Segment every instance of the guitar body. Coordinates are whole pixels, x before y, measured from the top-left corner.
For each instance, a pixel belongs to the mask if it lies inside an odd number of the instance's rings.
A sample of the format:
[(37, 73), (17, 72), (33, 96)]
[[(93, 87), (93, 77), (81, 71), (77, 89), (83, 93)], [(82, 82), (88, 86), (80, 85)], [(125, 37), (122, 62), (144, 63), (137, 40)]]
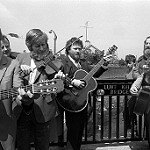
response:
[(134, 113), (136, 113), (138, 115), (142, 115), (146, 112), (148, 107), (150, 103), (150, 89), (144, 88), (139, 92), (139, 95), (138, 95), (136, 103), (134, 109)]
[(81, 69), (76, 71), (74, 75), (74, 79), (78, 79), (84, 82), (85, 83), (85, 87), (81, 89), (82, 88), (77, 88), (73, 86), (69, 88), (70, 87), (65, 88), (65, 90), (61, 93), (59, 94), (58, 92), (57, 96), (57, 100), (58, 104), (66, 110), (70, 112), (79, 112), (81, 111), (87, 106), (88, 102), (88, 93), (91, 91), (95, 90), (97, 86), (97, 82), (96, 81), (93, 77), (93, 76), (104, 63), (106, 59), (108, 59), (107, 62), (111, 57), (112, 59), (113, 53), (114, 55), (117, 48), (117, 46), (113, 45), (113, 47), (108, 50), (107, 56), (103, 57), (96, 65), (95, 64), (91, 71), (87, 73), (87, 72)]
[[(95, 88), (96, 90), (97, 84), (96, 80), (92, 77), (91, 77), (86, 84), (84, 88), (80, 89), (73, 87), (68, 88), (64, 90), (63, 95), (63, 96), (58, 98), (57, 100), (61, 107), (62, 107), (66, 110), (72, 112), (79, 112), (81, 111), (87, 106), (88, 102), (88, 94), (89, 92), (94, 90)], [(75, 72), (74, 79), (79, 79), (85, 82), (84, 78), (88, 73), (85, 71), (81, 69)]]

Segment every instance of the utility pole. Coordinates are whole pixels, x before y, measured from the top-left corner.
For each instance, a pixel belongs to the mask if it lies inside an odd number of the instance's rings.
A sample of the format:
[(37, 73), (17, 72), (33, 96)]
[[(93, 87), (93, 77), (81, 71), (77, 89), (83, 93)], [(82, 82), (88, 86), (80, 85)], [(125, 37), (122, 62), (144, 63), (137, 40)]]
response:
[(93, 28), (88, 26), (89, 21), (87, 21), (84, 26), (80, 26), (85, 28), (86, 40), (87, 42), (88, 40), (88, 28)]
[(54, 54), (56, 54), (56, 43), (57, 37), (56, 33), (52, 30), (49, 31), (50, 35), (52, 32), (54, 36)]

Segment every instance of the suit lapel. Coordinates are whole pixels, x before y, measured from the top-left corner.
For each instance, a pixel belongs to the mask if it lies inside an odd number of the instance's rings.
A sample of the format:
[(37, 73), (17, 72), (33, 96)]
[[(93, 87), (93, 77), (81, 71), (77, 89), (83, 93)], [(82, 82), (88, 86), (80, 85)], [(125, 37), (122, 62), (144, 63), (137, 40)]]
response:
[(70, 57), (67, 57), (68, 61), (69, 64), (71, 64), (69, 65), (73, 67), (73, 70), (78, 70), (78, 69), (75, 65), (69, 58)]
[(65, 73), (69, 78), (73, 78), (74, 76), (74, 74), (78, 69), (74, 64), (69, 58), (69, 57), (66, 56), (65, 68), (64, 69)]

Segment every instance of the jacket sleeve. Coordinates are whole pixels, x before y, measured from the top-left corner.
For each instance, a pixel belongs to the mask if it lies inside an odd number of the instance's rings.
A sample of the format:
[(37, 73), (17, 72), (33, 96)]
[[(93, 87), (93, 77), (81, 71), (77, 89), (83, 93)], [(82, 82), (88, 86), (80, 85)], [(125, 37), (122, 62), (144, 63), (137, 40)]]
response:
[(133, 69), (132, 74), (133, 79), (137, 79), (140, 75), (139, 68), (140, 66), (138, 65), (140, 64), (136, 65), (137, 66)]
[(13, 60), (12, 65), (14, 66), (13, 79), (13, 87), (21, 87), (19, 86), (23, 85), (22, 79), (20, 75), (21, 71), (21, 69), (19, 65), (19, 62), (17, 60)]
[(145, 74), (143, 74), (139, 76), (138, 77), (133, 83), (130, 89), (130, 93), (134, 95), (137, 95), (139, 91), (141, 88), (142, 81), (143, 79), (143, 75)]

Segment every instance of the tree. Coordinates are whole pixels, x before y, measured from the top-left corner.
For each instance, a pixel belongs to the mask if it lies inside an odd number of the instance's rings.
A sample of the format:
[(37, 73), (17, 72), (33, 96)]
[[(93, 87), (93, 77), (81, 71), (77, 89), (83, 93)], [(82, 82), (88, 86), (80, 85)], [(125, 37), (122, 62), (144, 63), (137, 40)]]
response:
[(119, 66), (126, 66), (126, 63), (124, 59), (123, 61), (122, 57), (119, 61)]

